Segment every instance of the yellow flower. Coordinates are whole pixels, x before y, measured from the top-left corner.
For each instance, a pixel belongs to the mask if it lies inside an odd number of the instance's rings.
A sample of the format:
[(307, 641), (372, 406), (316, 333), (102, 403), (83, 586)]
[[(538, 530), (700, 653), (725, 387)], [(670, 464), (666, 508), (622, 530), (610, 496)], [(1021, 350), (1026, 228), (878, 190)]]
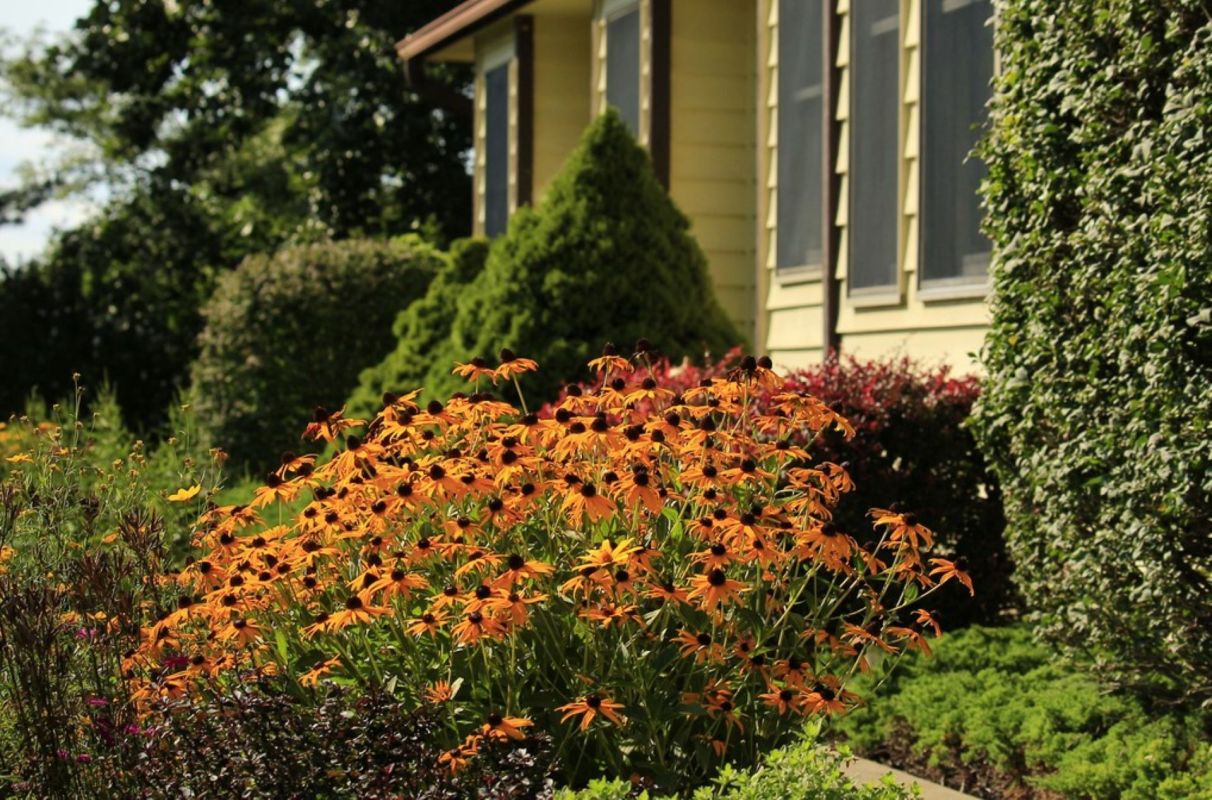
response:
[(19, 464), (32, 462), (32, 457), (27, 453), (20, 453), (7, 457), (5, 460), (10, 463)]
[(187, 488), (182, 488), (167, 497), (168, 501), (181, 503), (191, 501), (201, 490), (199, 483)]

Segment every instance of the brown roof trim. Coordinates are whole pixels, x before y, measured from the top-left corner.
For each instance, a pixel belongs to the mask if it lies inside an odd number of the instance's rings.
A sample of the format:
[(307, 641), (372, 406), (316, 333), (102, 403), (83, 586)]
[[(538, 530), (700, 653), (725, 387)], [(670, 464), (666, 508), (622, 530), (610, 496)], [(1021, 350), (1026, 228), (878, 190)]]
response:
[(461, 4), (400, 40), (395, 46), (399, 56), (406, 60), (421, 58), (495, 21), (532, 1), (530, 0), (466, 0)]

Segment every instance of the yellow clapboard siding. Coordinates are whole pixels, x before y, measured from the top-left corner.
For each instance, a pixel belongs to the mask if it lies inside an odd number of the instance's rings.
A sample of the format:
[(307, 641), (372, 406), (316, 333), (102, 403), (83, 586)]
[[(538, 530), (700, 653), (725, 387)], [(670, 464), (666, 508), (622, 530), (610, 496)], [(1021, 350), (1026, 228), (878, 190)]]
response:
[(945, 364), (952, 367), (959, 375), (980, 372), (979, 364), (968, 355), (980, 351), (986, 330), (984, 325), (943, 330), (926, 330), (922, 329), (885, 333), (866, 333), (850, 335), (844, 338), (844, 351), (860, 358), (885, 358), (891, 355), (905, 354), (928, 364)]
[(757, 62), (754, 0), (671, 0), (670, 107), (670, 194), (692, 222), (692, 231), (703, 248), (719, 302), (747, 339), (753, 338), (756, 243), (756, 172), (757, 96), (755, 77)]
[(752, 114), (738, 109), (722, 109), (710, 110), (690, 108), (683, 108), (679, 118), (681, 129), (676, 133), (677, 141), (691, 146), (721, 144), (731, 144), (745, 147), (750, 160), (753, 155), (752, 148), (756, 124)]
[(705, 215), (699, 218), (692, 219), (692, 232), (696, 239), (704, 250), (735, 248), (739, 251), (747, 249), (746, 244), (750, 241), (747, 237), (753, 232), (753, 220), (747, 215)]
[(536, 16), (534, 21), (534, 141), (533, 194), (535, 201), (541, 200), (549, 183), (575, 147), (591, 117), (592, 89), (592, 41), (590, 16), (587, 12), (584, 16)]
[(823, 285), (819, 277), (815, 280), (783, 284), (776, 277), (772, 281), (767, 297), (766, 304), (767, 309), (773, 312), (808, 306), (817, 306), (822, 304), (823, 294)]
[(783, 350), (773, 350), (769, 353), (777, 371), (784, 372), (792, 370), (809, 368), (820, 363), (823, 357), (823, 351), (820, 347), (815, 349)]
[(769, 329), (767, 347), (770, 351), (812, 348), (822, 347), (823, 329), (823, 314), (821, 306), (802, 306), (780, 310), (774, 310), (769, 313)]
[(702, 215), (745, 215), (752, 219), (753, 201), (751, 196), (753, 185), (749, 180), (689, 180), (679, 178), (671, 187), (671, 193), (675, 201), (684, 212), (693, 219)]
[[(722, 75), (718, 76), (680, 73), (675, 65), (671, 81), (671, 91), (674, 107), (697, 109), (722, 109), (737, 108), (739, 98), (749, 99), (751, 90), (751, 78), (745, 75)], [(742, 101), (743, 107), (752, 108), (752, 102)]]
[[(703, 132), (698, 131), (691, 142), (681, 144), (671, 155), (671, 174), (679, 181), (690, 180), (753, 181), (752, 145), (722, 143), (700, 143), (696, 141), (705, 138)], [(750, 202), (749, 198), (744, 198), (746, 202)]]

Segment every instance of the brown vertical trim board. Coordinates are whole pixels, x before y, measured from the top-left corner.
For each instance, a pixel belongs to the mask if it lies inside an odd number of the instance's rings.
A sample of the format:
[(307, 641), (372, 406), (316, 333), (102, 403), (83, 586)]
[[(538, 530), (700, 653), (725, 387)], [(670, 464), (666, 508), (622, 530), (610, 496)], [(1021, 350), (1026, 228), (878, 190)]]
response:
[(826, 46), (823, 55), (825, 61), (824, 112), (822, 123), (825, 127), (823, 140), (825, 168), (823, 173), (824, 245), (822, 278), (823, 284), (823, 351), (825, 359), (840, 350), (840, 339), (837, 329), (839, 305), (839, 286), (836, 276), (839, 253), (840, 232), (836, 222), (841, 180), (836, 168), (839, 146), (840, 124), (837, 120), (836, 107), (841, 71), (837, 64), (841, 28), (834, 0), (825, 0), (822, 5)]
[(653, 165), (659, 180), (667, 190), (670, 184), (670, 138), (671, 96), (670, 81), (671, 71), (672, 21), (671, 0), (651, 0), (650, 113), (649, 147)]
[(533, 202), (534, 164), (534, 18), (530, 15), (516, 15), (515, 20), (515, 54), (517, 61), (517, 177), (516, 206), (529, 205)]

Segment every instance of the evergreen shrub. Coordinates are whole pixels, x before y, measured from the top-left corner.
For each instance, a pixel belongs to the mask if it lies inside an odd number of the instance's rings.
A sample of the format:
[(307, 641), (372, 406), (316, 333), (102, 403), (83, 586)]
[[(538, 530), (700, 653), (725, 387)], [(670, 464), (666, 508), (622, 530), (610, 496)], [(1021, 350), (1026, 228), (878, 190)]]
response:
[(1001, 628), (972, 627), (943, 637), (935, 646), (933, 658), (910, 657), (871, 702), (837, 721), (838, 729), (859, 753), (979, 797), (1031, 800), (1087, 800), (1206, 800), (1212, 797), (1212, 752), (1205, 717), (1150, 706), (1128, 693), (1107, 694), (1086, 665), (1064, 662), (1051, 648), (1035, 640), (1027, 626)]
[[(491, 246), (485, 269), (459, 300), (452, 325), (449, 355), (464, 363), (474, 357), (492, 358), (504, 347), (538, 361), (543, 369), (523, 382), (527, 395), (552, 397), (562, 382), (589, 377), (585, 366), (607, 340), (629, 345), (644, 336), (669, 356), (701, 359), (706, 352), (720, 354), (743, 340), (715, 299), (704, 255), (690, 232), (689, 222), (658, 182), (646, 152), (635, 141), (624, 123), (612, 109), (591, 124), (537, 209), (520, 208), (511, 219), (507, 233)], [(450, 374), (448, 353), (438, 351), (423, 384), (438, 397), (466, 388), (464, 381)]]

